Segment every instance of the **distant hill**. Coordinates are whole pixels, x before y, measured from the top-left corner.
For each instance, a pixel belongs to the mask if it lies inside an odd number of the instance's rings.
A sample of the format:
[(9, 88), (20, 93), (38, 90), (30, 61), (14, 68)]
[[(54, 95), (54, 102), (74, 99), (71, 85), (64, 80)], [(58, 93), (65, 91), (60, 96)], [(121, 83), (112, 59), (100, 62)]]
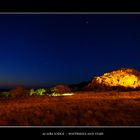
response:
[(92, 81), (85, 81), (81, 82), (77, 84), (70, 84), (69, 86), (72, 91), (80, 91), (85, 90), (85, 87)]
[(92, 90), (105, 89), (109, 89), (107, 90), (114, 89), (140, 89), (140, 72), (134, 69), (130, 68), (120, 68), (122, 69), (118, 69), (111, 72), (104, 73), (103, 75), (95, 77), (92, 79), (91, 84), (90, 82), (87, 86), (87, 88)]

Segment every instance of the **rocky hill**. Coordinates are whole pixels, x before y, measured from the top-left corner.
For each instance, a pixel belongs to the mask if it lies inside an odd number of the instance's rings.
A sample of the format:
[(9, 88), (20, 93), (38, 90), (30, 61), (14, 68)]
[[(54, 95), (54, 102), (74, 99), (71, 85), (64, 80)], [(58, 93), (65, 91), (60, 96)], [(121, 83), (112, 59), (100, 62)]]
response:
[(87, 87), (91, 89), (113, 89), (117, 88), (118, 90), (118, 88), (133, 89), (139, 89), (140, 87), (140, 72), (134, 69), (130, 68), (120, 68), (122, 69), (118, 69), (111, 72), (106, 73), (100, 76), (95, 77), (93, 78), (91, 83), (89, 83)]

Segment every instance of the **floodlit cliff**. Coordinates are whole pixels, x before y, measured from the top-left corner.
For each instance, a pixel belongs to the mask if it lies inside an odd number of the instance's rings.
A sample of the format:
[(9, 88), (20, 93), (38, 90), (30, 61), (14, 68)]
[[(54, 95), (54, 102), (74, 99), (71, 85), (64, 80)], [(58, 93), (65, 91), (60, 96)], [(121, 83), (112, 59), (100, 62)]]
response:
[(133, 89), (140, 88), (140, 72), (134, 69), (128, 68), (120, 68), (122, 69), (115, 70), (111, 72), (108, 72), (100, 76), (95, 77), (93, 78), (91, 83), (87, 86), (94, 88), (103, 87), (109, 88), (114, 87), (122, 87), (129, 88)]

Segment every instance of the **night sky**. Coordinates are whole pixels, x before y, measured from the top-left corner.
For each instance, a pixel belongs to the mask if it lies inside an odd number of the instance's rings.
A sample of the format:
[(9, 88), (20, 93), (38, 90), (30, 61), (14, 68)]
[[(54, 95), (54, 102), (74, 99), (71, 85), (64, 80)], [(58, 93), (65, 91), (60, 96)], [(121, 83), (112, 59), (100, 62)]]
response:
[(20, 85), (29, 86), (47, 86), (57, 84), (66, 84), (79, 83), (83, 81), (91, 80), (95, 75), (97, 76), (109, 71), (123, 67), (136, 68), (134, 69), (140, 70), (140, 15), (128, 14), (89, 14), (51, 14), (7, 14), (1, 14), (0, 17), (0, 87), (4, 87)]

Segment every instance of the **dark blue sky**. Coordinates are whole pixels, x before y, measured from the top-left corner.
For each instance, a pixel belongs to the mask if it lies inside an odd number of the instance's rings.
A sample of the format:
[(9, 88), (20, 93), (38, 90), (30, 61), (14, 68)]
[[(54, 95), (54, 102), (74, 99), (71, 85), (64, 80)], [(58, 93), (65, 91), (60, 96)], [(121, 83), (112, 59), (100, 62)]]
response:
[(111, 14), (104, 15), (106, 14), (78, 14), (55, 14), (57, 15), (49, 14), (36, 14), (2, 15), (1, 13), (0, 18), (0, 87), (21, 85), (30, 86), (38, 85), (46, 86), (54, 84), (64, 84), (77, 83), (88, 80), (91, 80), (93, 76), (102, 74), (109, 71), (122, 67), (128, 67), (140, 70), (140, 22), (140, 15)]

